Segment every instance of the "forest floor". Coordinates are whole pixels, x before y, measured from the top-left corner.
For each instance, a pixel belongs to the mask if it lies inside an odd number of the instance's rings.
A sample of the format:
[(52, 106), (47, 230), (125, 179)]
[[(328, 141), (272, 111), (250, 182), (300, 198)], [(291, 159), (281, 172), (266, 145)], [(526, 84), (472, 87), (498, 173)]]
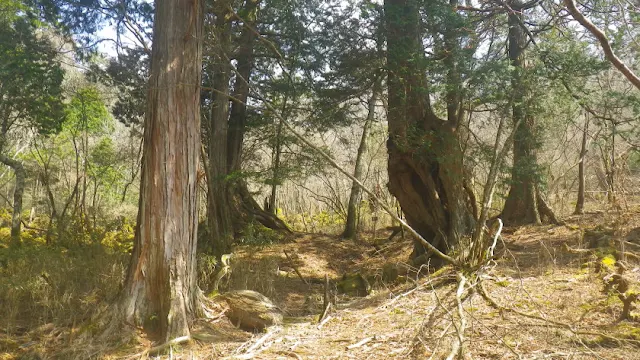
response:
[[(443, 359), (450, 353), (460, 321), (456, 305), (456, 280), (442, 282), (446, 272), (417, 277), (414, 271), (389, 284), (382, 280), (385, 264), (404, 264), (412, 251), (410, 241), (399, 237), (387, 242), (388, 232), (379, 232), (375, 240), (371, 234), (362, 234), (359, 241), (343, 241), (332, 235), (312, 234), (296, 234), (289, 242), (259, 247), (241, 247), (235, 250), (231, 278), (222, 286), (231, 289), (251, 289), (262, 293), (274, 301), (285, 313), (284, 324), (269, 328), (266, 332), (253, 334), (237, 329), (224, 317), (199, 321), (194, 332), (200, 340), (174, 347), (164, 357), (176, 359)], [(584, 248), (582, 229), (604, 226), (615, 229), (615, 238), (624, 238), (630, 230), (640, 226), (640, 208), (623, 213), (597, 212), (565, 218), (563, 225), (531, 226), (505, 229), (503, 254), (485, 274), (484, 284), (490, 298), (509, 311), (501, 311), (491, 306), (476, 292), (463, 304), (466, 329), (464, 333), (463, 352), (466, 359), (640, 359), (640, 322), (619, 319), (623, 305), (617, 297), (603, 293), (603, 274), (593, 271), (599, 261), (593, 255), (566, 251), (567, 246), (572, 249)], [(53, 349), (72, 343), (51, 328), (30, 331), (13, 340), (18, 346), (3, 354), (2, 335), (0, 330), (0, 359), (17, 359), (28, 353), (25, 349), (37, 342), (48, 343), (40, 354), (41, 358), (55, 358)], [(321, 323), (325, 275), (336, 285), (344, 274), (360, 274), (371, 281), (372, 291), (365, 297), (336, 295), (336, 304)], [(147, 358), (143, 351), (151, 344), (141, 338), (140, 342), (102, 355), (106, 359), (124, 359)], [(627, 276), (638, 282), (640, 276), (637, 259), (629, 258)]]

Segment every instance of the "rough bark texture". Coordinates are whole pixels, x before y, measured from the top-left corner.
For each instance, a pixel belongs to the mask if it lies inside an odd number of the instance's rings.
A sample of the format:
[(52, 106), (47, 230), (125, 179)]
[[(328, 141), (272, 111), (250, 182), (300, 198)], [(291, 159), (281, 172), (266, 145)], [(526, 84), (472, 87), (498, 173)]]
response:
[(25, 184), (26, 172), (21, 162), (17, 160), (10, 158), (3, 154), (0, 154), (0, 162), (12, 168), (16, 177), (15, 182), (13, 201), (13, 210), (11, 226), (11, 235), (12, 241), (15, 245), (19, 245), (20, 243), (21, 224), (22, 220), (21, 216), (23, 204), (23, 197)]
[(239, 47), (236, 58), (237, 62), (233, 93), (231, 97), (229, 84), (233, 70), (229, 63), (229, 58), (231, 51), (231, 18), (230, 3), (226, 1), (218, 2), (215, 7), (216, 19), (215, 29), (216, 37), (219, 41), (215, 56), (216, 65), (213, 70), (214, 93), (209, 126), (208, 155), (211, 176), (208, 176), (208, 224), (213, 253), (219, 256), (230, 252), (235, 235), (241, 232), (247, 223), (255, 219), (267, 227), (275, 229), (289, 230), (282, 220), (262, 209), (249, 193), (246, 182), (240, 176), (243, 138), (245, 133), (247, 113), (246, 104), (249, 94), (249, 83), (253, 66), (254, 50), (256, 35), (254, 27), (260, 0), (246, 0), (243, 11), (245, 16), (242, 20), (245, 25), (241, 34)]
[[(354, 176), (358, 181), (362, 182), (364, 164), (363, 161), (364, 155), (367, 150), (367, 141), (370, 129), (375, 117), (375, 108), (380, 90), (380, 86), (376, 81), (368, 104), (368, 113), (364, 124), (361, 138), (357, 153), (354, 172)], [(360, 198), (361, 190), (357, 183), (353, 181), (347, 209), (347, 216), (344, 230), (341, 237), (347, 239), (352, 239), (356, 237), (357, 229), (357, 213), (358, 203)]]
[(246, 105), (249, 95), (249, 82), (254, 64), (254, 49), (256, 38), (255, 29), (258, 6), (260, 0), (246, 0), (244, 7), (244, 16), (242, 20), (246, 23), (241, 36), (238, 52), (236, 69), (239, 77), (235, 82), (231, 110), (229, 118), (227, 164), (229, 173), (241, 170), (242, 147), (245, 133), (247, 114), (247, 109)]
[(208, 186), (207, 199), (208, 203), (207, 212), (208, 230), (214, 254), (220, 255), (230, 252), (234, 234), (232, 209), (230, 202), (226, 176), (228, 168), (227, 164), (229, 101), (229, 85), (231, 69), (226, 58), (230, 48), (230, 22), (228, 21), (230, 5), (228, 1), (218, 1), (215, 8), (216, 22), (214, 29), (217, 50), (214, 54), (213, 83), (216, 91), (211, 94), (213, 99), (209, 122), (208, 142), (207, 146), (210, 171), (207, 181)]
[(197, 205), (196, 186), (200, 141), (200, 95), (203, 9), (201, 1), (183, 0), (156, 0), (152, 62), (148, 94), (148, 108), (145, 125), (141, 188), (137, 227), (132, 258), (119, 303), (118, 314), (123, 322), (144, 327), (164, 341), (189, 334), (190, 322), (196, 314), (198, 294), (196, 280)]
[[(390, 192), (396, 197), (410, 225), (439, 250), (448, 254), (457, 249), (462, 237), (469, 234), (472, 228), (473, 220), (467, 203), (463, 185), (464, 174), (462, 154), (457, 132), (460, 117), (458, 106), (448, 106), (447, 120), (440, 119), (431, 110), (422, 59), (423, 50), (417, 0), (385, 0), (385, 14), (387, 25), (388, 109), (389, 137), (387, 144), (389, 157), (388, 168)], [(416, 242), (412, 256), (415, 263), (423, 263), (428, 259), (424, 246)]]
[(556, 219), (551, 210), (542, 199), (539, 193), (539, 180), (537, 156), (537, 137), (534, 118), (528, 110), (528, 93), (526, 80), (524, 75), (526, 66), (525, 59), (525, 51), (527, 44), (527, 35), (522, 26), (523, 22), (522, 3), (513, 0), (510, 5), (514, 11), (510, 13), (508, 22), (509, 28), (508, 40), (509, 44), (508, 50), (511, 63), (513, 67), (512, 74), (512, 87), (513, 91), (512, 108), (512, 116), (513, 124), (519, 124), (514, 137), (513, 156), (513, 164), (511, 176), (511, 184), (501, 217), (505, 224), (511, 225), (530, 224), (541, 224), (541, 213), (552, 222)]

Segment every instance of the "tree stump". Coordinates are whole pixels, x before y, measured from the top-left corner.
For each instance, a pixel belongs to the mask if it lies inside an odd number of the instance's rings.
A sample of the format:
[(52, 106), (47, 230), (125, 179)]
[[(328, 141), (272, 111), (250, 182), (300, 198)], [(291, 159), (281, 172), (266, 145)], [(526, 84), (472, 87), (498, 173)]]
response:
[(242, 290), (238, 291), (234, 291), (223, 294), (221, 298), (225, 300), (229, 307), (225, 314), (230, 320), (234, 324), (244, 330), (249, 331), (261, 331), (270, 326), (281, 324), (283, 319), (282, 311), (269, 299), (263, 295), (257, 292), (249, 290)]

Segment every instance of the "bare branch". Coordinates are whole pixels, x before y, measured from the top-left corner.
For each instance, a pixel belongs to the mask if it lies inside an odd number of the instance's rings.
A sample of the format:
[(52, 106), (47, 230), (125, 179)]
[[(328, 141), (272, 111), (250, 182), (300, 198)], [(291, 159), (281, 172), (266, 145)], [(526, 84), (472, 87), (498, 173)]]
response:
[(564, 0), (565, 5), (576, 21), (577, 21), (593, 35), (600, 43), (607, 59), (632, 83), (636, 88), (640, 89), (640, 78), (615, 55), (609, 41), (604, 32), (597, 27), (580, 12), (576, 6), (575, 2), (572, 0)]

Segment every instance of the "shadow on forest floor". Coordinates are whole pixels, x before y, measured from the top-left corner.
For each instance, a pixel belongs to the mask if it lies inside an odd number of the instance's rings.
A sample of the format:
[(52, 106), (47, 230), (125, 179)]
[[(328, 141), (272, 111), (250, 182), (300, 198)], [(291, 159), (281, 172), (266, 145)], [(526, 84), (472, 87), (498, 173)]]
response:
[[(440, 357), (455, 334), (450, 327), (456, 312), (455, 298), (456, 286), (452, 283), (433, 287), (424, 279), (405, 279), (405, 283), (387, 284), (376, 282), (372, 293), (365, 297), (351, 297), (342, 295), (324, 323), (318, 323), (323, 301), (325, 274), (334, 284), (346, 273), (377, 277), (386, 263), (404, 263), (411, 253), (411, 241), (399, 237), (389, 242), (372, 241), (366, 233), (358, 241), (342, 240), (332, 235), (297, 233), (290, 242), (259, 247), (241, 246), (235, 249), (230, 278), (221, 284), (221, 290), (250, 289), (266, 295), (285, 311), (284, 325), (272, 328), (268, 333), (252, 334), (237, 329), (223, 316), (214, 319), (198, 321), (193, 332), (205, 334), (207, 339), (185, 346), (174, 354), (174, 358), (216, 359), (234, 355), (245, 358), (255, 351), (260, 359), (297, 358), (375, 359)], [(616, 228), (622, 237), (630, 228), (639, 226), (640, 210), (622, 214), (601, 212), (565, 218), (562, 226), (528, 226), (505, 229), (503, 236), (507, 250), (488, 273), (493, 280), (486, 280), (487, 291), (499, 304), (550, 319), (559, 319), (594, 335), (574, 336), (561, 329), (529, 318), (519, 318), (497, 311), (477, 296), (463, 306), (473, 330), (469, 331), (467, 351), (475, 358), (499, 358), (514, 352), (528, 358), (538, 358), (544, 354), (560, 358), (573, 354), (580, 358), (587, 353), (609, 359), (640, 359), (640, 355), (629, 344), (605, 342), (599, 334), (605, 332), (616, 337), (638, 340), (636, 323), (615, 321), (621, 309), (620, 302), (602, 293), (602, 282), (585, 263), (592, 261), (589, 255), (565, 252), (565, 248), (583, 248), (581, 233), (598, 225)], [(0, 330), (0, 359), (15, 359), (32, 352), (50, 354), (60, 350), (81, 324), (58, 325), (28, 329), (17, 336)], [(125, 350), (129, 355), (151, 346), (146, 339)], [(380, 238), (388, 234), (379, 231)]]

